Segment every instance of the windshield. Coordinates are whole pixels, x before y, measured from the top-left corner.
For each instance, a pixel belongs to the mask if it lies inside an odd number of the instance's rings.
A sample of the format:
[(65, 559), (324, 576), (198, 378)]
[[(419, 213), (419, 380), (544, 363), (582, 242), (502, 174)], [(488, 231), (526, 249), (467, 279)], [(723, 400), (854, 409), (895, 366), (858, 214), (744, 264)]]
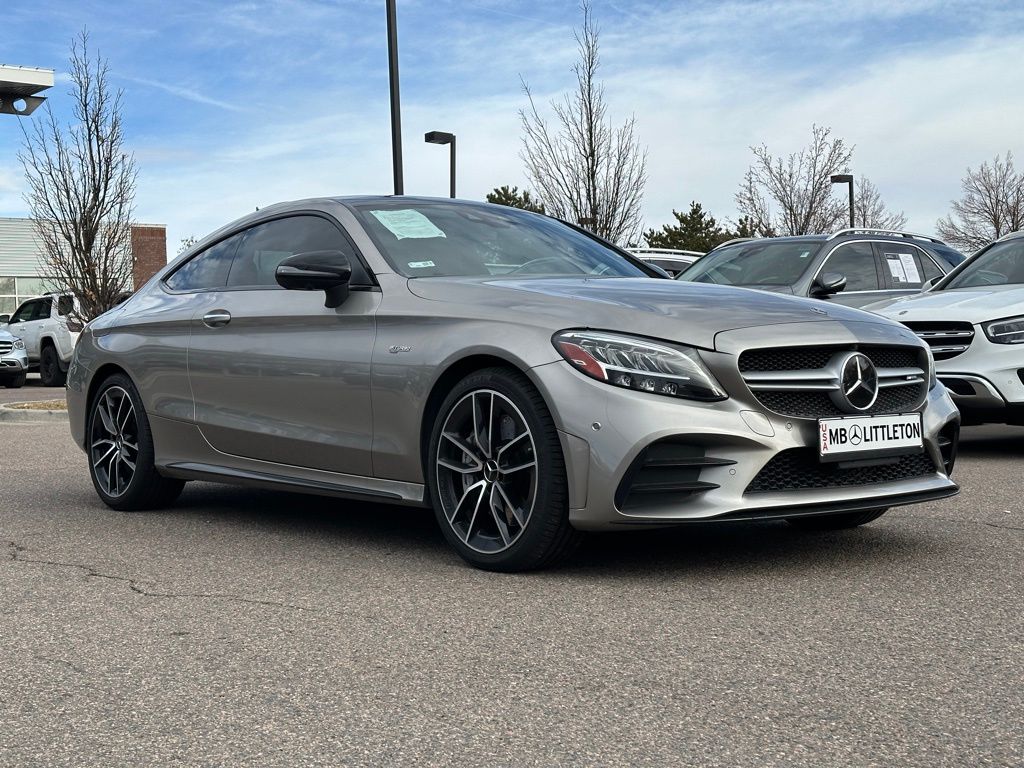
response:
[(808, 269), (820, 247), (818, 242), (756, 240), (723, 247), (708, 254), (680, 275), (679, 279), (696, 282), (746, 286), (757, 285), (790, 286), (796, 283)]
[(1024, 239), (1017, 239), (991, 246), (988, 250), (979, 255), (964, 267), (943, 289), (967, 288), (1011, 284), (1024, 284)]
[(391, 266), (405, 277), (530, 275), (565, 276), (648, 277), (646, 273), (614, 250), (554, 219), (508, 207), (393, 200), (353, 205), (361, 222)]

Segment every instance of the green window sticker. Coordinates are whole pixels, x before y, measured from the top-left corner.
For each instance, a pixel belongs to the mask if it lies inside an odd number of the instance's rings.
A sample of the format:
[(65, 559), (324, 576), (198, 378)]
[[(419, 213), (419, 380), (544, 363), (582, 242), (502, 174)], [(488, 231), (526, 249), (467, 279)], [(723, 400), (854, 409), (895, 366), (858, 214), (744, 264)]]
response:
[(445, 233), (441, 230), (422, 213), (412, 209), (403, 210), (373, 210), (369, 212), (398, 239), (409, 239), (446, 238)]

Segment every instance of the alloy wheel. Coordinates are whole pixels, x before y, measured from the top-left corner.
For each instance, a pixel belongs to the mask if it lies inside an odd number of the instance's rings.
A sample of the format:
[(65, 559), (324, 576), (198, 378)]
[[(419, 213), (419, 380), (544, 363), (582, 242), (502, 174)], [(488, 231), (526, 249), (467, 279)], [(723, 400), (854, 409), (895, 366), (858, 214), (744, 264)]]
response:
[(436, 460), (436, 473), (444, 515), (455, 534), (466, 546), (481, 553), (496, 554), (509, 548), (518, 540), (528, 525), (537, 498), (538, 470), (534, 439), (522, 413), (508, 397), (494, 390), (480, 389), (466, 394), (452, 407), (442, 427)]
[(90, 462), (99, 487), (111, 497), (121, 496), (128, 488), (135, 474), (139, 454), (138, 423), (133, 402), (128, 392), (120, 386), (111, 386), (100, 394), (95, 404), (90, 437)]

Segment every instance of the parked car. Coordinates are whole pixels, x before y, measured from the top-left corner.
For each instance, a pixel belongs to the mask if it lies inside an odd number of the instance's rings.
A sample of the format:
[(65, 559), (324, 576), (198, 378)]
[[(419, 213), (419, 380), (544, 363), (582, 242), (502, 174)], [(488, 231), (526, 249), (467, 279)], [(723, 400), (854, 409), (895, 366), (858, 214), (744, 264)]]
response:
[(844, 229), (830, 235), (745, 239), (729, 241), (710, 252), (676, 278), (694, 282), (739, 286), (826, 300), (859, 308), (882, 299), (917, 293), (927, 281), (942, 277), (964, 259), (963, 255), (936, 239), (921, 235), (881, 230)]
[(24, 341), (28, 356), (30, 369), (39, 371), (43, 386), (63, 386), (73, 350), (83, 325), (75, 319), (75, 300), (71, 294), (58, 294), (54, 293), (24, 301), (10, 317), (0, 316), (0, 323), (5, 322), (8, 330)]
[(19, 388), (23, 386), (26, 380), (26, 374), (28, 367), (28, 359), (24, 342), (7, 331), (0, 329), (0, 385), (9, 388)]
[(873, 305), (868, 308), (905, 324), (929, 344), (935, 359), (938, 377), (951, 393), (966, 423), (1003, 423), (1024, 425), (1024, 232), (1016, 232), (1002, 238), (984, 248), (926, 292), (916, 296)]
[(935, 384), (927, 345), (903, 325), (858, 310), (762, 292), (668, 281), (638, 258), (549, 217), (503, 206), (409, 197), (311, 199), (266, 207), (217, 231), (179, 257), (126, 303), (91, 322), (78, 342), (68, 377), (68, 405), (74, 441), (84, 449), (97, 495), (115, 510), (170, 505), (187, 480), (205, 480), (405, 504), (431, 505), (446, 539), (465, 560), (482, 568), (512, 571), (549, 565), (570, 551), (582, 531), (635, 529), (711, 520), (785, 519), (805, 528), (846, 528), (878, 518), (888, 507), (936, 499), (957, 493), (951, 474), (960, 418), (944, 388)]
[(629, 252), (648, 263), (654, 264), (667, 272), (671, 277), (675, 278), (704, 255), (702, 252), (696, 251), (655, 248), (631, 248)]

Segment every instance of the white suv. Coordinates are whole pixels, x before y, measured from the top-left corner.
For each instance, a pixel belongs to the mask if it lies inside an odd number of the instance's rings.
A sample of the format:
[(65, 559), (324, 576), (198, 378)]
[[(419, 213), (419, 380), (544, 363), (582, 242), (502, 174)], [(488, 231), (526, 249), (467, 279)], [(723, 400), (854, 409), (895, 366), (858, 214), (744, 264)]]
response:
[[(7, 321), (6, 330), (23, 341), (25, 345), (30, 369), (38, 369), (44, 386), (61, 386), (65, 384), (66, 374), (82, 325), (77, 319), (75, 299), (69, 294), (49, 294), (23, 302)], [(0, 322), (6, 319), (0, 315)]]
[(865, 307), (905, 324), (929, 344), (935, 358), (937, 376), (950, 392), (963, 417), (963, 423), (1002, 423), (1024, 425), (1024, 231), (1006, 235), (978, 252), (925, 292), (889, 303)]

